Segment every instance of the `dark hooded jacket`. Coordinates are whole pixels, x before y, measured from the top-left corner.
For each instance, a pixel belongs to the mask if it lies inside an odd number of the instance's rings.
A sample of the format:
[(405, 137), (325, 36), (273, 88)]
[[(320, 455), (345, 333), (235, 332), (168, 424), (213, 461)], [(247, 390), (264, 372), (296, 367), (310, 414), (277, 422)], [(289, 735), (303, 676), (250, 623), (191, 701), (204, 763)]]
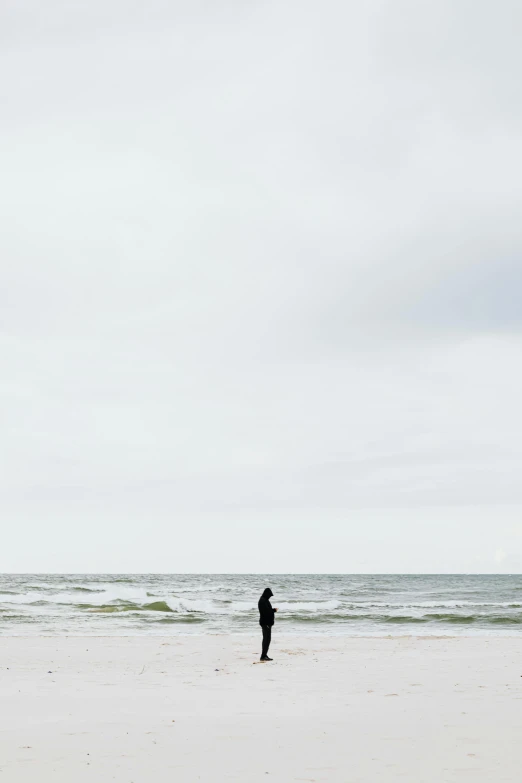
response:
[(275, 612), (272, 607), (269, 599), (273, 596), (273, 594), (270, 588), (266, 588), (258, 602), (258, 606), (260, 614), (260, 618), (259, 622), (261, 626), (274, 626), (274, 618)]

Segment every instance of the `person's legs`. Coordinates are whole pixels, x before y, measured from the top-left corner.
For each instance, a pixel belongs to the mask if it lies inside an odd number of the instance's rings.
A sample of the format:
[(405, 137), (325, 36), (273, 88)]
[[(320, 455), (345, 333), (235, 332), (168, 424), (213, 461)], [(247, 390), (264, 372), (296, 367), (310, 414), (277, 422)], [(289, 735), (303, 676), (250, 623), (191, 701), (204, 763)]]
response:
[(262, 651), (261, 660), (262, 660), (268, 657), (267, 655), (271, 640), (271, 626), (262, 626), (263, 639), (262, 646)]
[(267, 635), (266, 652), (267, 658), (268, 656), (268, 652), (271, 642), (271, 634), (272, 630), (271, 626), (267, 626)]
[(262, 646), (261, 659), (265, 658), (267, 654), (267, 647), (268, 649), (267, 640), (267, 635), (268, 627), (264, 625), (262, 627)]

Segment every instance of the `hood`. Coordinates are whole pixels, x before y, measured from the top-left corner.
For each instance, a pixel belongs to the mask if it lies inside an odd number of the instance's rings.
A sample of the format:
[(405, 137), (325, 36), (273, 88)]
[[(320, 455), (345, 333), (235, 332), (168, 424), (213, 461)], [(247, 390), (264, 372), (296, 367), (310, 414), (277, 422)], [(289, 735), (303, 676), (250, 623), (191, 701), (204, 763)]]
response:
[(270, 588), (266, 588), (263, 593), (262, 596), (262, 598), (268, 599), (273, 596), (273, 593), (271, 589)]

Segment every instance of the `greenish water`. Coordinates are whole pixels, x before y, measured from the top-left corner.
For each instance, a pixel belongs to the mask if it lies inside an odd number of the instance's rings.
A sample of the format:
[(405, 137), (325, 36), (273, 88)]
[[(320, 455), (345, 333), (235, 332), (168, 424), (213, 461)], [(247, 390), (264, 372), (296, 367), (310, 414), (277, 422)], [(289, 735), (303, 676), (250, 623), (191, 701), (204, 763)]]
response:
[(277, 626), (282, 632), (360, 635), (394, 635), (517, 634), (522, 628), (522, 575), (126, 575), (0, 575), (0, 633), (4, 635), (118, 635), (257, 632), (257, 599), (267, 584), (274, 592), (273, 605), (278, 607)]

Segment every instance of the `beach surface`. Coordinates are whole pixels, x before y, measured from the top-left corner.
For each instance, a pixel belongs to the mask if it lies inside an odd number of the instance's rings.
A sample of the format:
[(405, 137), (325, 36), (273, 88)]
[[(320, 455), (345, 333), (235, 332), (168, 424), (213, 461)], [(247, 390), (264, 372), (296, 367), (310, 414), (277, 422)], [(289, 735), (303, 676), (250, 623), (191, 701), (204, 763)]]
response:
[(82, 783), (86, 781), (128, 783), (157, 783), (195, 781), (331, 782), (409, 781), (417, 783), (450, 783), (454, 781), (518, 781), (522, 764), (520, 730), (522, 718), (522, 639), (514, 637), (396, 638), (306, 637), (274, 632), (273, 663), (259, 664), (259, 636), (83, 637), (1, 637), (0, 642), (0, 779), (12, 783)]

